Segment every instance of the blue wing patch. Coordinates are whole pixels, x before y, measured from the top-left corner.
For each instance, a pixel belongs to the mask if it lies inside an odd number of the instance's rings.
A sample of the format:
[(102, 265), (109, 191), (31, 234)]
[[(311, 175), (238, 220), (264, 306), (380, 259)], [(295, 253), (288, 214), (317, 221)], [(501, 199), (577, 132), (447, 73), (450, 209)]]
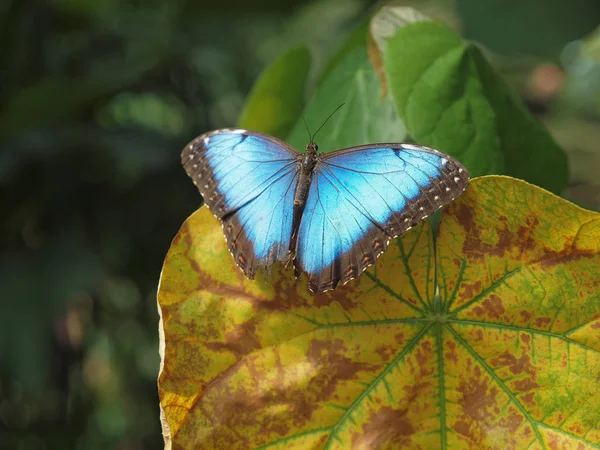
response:
[(294, 191), (298, 180), (299, 155), (285, 143), (262, 133), (224, 129), (199, 136), (187, 146), (182, 154), (182, 161), (185, 169), (199, 189), (207, 205), (216, 217), (222, 220), (228, 246), (237, 264), (251, 280), (259, 267), (269, 268), (277, 260), (284, 262), (288, 256), (292, 231)]
[(346, 282), (356, 277), (377, 259), (388, 246), (390, 239), (403, 233), (460, 194), (468, 184), (468, 173), (458, 162), (448, 156), (428, 148), (403, 144), (380, 144), (376, 146), (363, 146), (328, 154), (319, 160), (316, 167), (299, 231), (297, 247), (296, 272), (308, 272), (310, 289), (315, 293), (335, 288), (339, 281)]

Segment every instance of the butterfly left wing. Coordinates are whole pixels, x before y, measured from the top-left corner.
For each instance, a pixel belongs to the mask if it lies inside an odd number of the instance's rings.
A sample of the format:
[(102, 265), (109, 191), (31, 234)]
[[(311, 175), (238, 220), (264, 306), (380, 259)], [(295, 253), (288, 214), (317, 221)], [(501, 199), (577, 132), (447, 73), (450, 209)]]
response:
[(283, 141), (262, 133), (243, 130), (221, 129), (201, 135), (186, 146), (182, 154), (182, 162), (185, 169), (202, 194), (204, 201), (216, 217), (222, 221), (228, 247), (237, 264), (249, 279), (253, 279), (258, 268), (262, 267), (268, 270), (275, 261), (285, 262), (288, 257), (293, 218), (293, 201), (295, 189), (298, 180), (299, 154)]
[(351, 148), (324, 155), (317, 163), (300, 227), (296, 249), (295, 269), (297, 273), (307, 272), (310, 290), (316, 293), (334, 289), (339, 282), (345, 283), (357, 277), (385, 251), (391, 239), (402, 234), (422, 220), (461, 194), (468, 184), (469, 176), (465, 168), (456, 160), (433, 149), (405, 144), (378, 144)]

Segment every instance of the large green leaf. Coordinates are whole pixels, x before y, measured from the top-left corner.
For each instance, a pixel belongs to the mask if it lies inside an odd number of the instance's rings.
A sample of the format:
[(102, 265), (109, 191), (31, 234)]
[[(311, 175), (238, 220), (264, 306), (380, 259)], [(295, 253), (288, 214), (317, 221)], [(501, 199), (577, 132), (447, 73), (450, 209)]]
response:
[(276, 265), (271, 284), (246, 279), (227, 250), (219, 222), (203, 207), (187, 220), (172, 244), (164, 264), (158, 293), (162, 363), (159, 390), (167, 448), (238, 449), (368, 449), (372, 448), (481, 449), (591, 449), (600, 447), (600, 419), (598, 379), (600, 372), (600, 214), (583, 210), (537, 187), (506, 177), (486, 177), (473, 180), (465, 193), (444, 211), (436, 238), (427, 221), (392, 243), (385, 254), (357, 280), (326, 294), (310, 296), (305, 275), (296, 281), (292, 273)]
[(299, 117), (304, 101), (304, 90), (310, 67), (310, 54), (307, 48), (299, 47), (288, 50), (263, 72), (255, 84), (247, 99), (239, 121), (239, 127), (264, 132), (280, 138), (285, 138)]
[(369, 25), (369, 21), (365, 19), (354, 28), (345, 39), (337, 50), (328, 60), (325, 67), (319, 75), (319, 81), (322, 82), (339, 63), (350, 53), (358, 49), (364, 48), (367, 42), (366, 35)]
[(407, 130), (418, 143), (431, 146), (454, 156), (467, 166), (472, 176), (495, 173), (505, 173), (531, 182), (557, 193), (565, 188), (568, 176), (567, 157), (542, 125), (535, 120), (489, 65), (477, 47), (463, 40), (450, 29), (440, 23), (418, 22), (403, 26), (390, 38), (384, 51), (384, 64), (390, 92)]
[[(380, 84), (367, 56), (364, 46), (347, 53), (337, 65), (332, 69), (318, 88), (304, 113), (313, 133), (332, 112), (341, 104), (346, 104), (320, 131), (316, 140), (321, 151), (327, 152), (346, 147), (377, 142), (401, 142), (406, 134), (403, 124), (398, 118), (393, 103), (388, 97), (380, 99)], [(303, 121), (299, 120), (290, 135), (288, 142), (298, 149), (303, 149), (308, 142), (308, 135)]]

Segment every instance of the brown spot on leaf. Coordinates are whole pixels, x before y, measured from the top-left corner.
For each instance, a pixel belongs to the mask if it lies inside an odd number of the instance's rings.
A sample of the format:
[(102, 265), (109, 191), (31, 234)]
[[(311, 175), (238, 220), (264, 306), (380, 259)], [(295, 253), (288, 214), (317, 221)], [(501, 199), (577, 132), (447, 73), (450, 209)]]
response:
[(307, 355), (307, 360), (312, 361), (315, 366), (319, 367), (319, 374), (311, 380), (312, 390), (316, 389), (319, 393), (321, 399), (328, 398), (335, 389), (340, 381), (355, 379), (358, 372), (365, 371), (374, 373), (381, 369), (381, 365), (368, 364), (354, 361), (343, 355), (347, 350), (343, 340), (339, 339), (329, 342), (330, 341), (311, 340)]
[(515, 381), (514, 385), (513, 390), (517, 392), (527, 392), (533, 389), (539, 388), (541, 386), (534, 381), (528, 378), (524, 379)]
[(351, 448), (377, 449), (384, 448), (403, 448), (409, 446), (412, 440), (411, 437), (415, 432), (415, 428), (412, 423), (408, 420), (407, 413), (408, 409), (394, 409), (386, 405), (373, 413), (362, 427), (361, 433), (354, 433), (352, 437), (352, 444)]
[(482, 302), (481, 305), (476, 306), (473, 310), (476, 315), (480, 317), (484, 317), (499, 320), (505, 312), (502, 300), (497, 294), (492, 294)]
[(534, 400), (535, 396), (535, 392), (530, 392), (520, 397), (521, 400), (523, 404), (530, 408), (532, 408), (536, 405)]
[(470, 425), (466, 420), (462, 419), (458, 419), (453, 428), (459, 435), (466, 436), (473, 440), (477, 437), (473, 436), (475, 435), (475, 431), (471, 431)]
[(475, 331), (475, 335), (477, 339), (478, 342), (481, 342), (484, 338), (484, 333), (482, 329), (481, 328), (477, 328)]
[(237, 326), (225, 335), (223, 342), (206, 342), (205, 346), (210, 349), (217, 352), (224, 351), (230, 351), (241, 357), (261, 348), (261, 345), (256, 335), (256, 323), (254, 319), (252, 319)]
[(451, 205), (451, 209), (456, 217), (461, 227), (468, 233), (475, 228), (475, 221), (473, 217), (473, 210), (464, 202), (457, 202)]
[(505, 428), (508, 432), (513, 433), (517, 432), (521, 426), (524, 420), (524, 417), (516, 411), (511, 409), (507, 414), (498, 421), (499, 426)]
[(476, 296), (475, 295), (480, 293), (482, 284), (481, 279), (472, 283), (463, 282), (461, 286), (459, 298), (469, 300)]
[(575, 422), (570, 424), (565, 427), (565, 431), (569, 432), (578, 436), (580, 436), (584, 435), (586, 427), (584, 429), (584, 427), (581, 423)]
[(550, 323), (551, 323), (552, 319), (553, 318), (547, 317), (539, 317), (534, 320), (534, 325), (536, 328), (543, 329), (547, 328)]
[(507, 367), (514, 375), (525, 373), (531, 375), (535, 375), (536, 371), (535, 367), (531, 365), (531, 358), (529, 354), (525, 354), (518, 358), (514, 355), (506, 351), (489, 362), (495, 367)]
[(382, 360), (388, 362), (391, 360), (392, 356), (396, 354), (398, 352), (398, 348), (394, 345), (379, 345), (375, 350), (375, 352), (381, 356)]
[(395, 342), (398, 347), (400, 348), (404, 347), (405, 343), (405, 336), (403, 332), (399, 332), (395, 334), (394, 339)]
[(519, 310), (519, 315), (524, 323), (528, 323), (533, 315), (533, 313), (532, 311), (522, 310), (520, 312)]
[(483, 422), (491, 420), (492, 416), (488, 409), (492, 407), (496, 404), (496, 398), (499, 391), (497, 387), (490, 384), (489, 376), (483, 376), (481, 368), (476, 365), (471, 373), (471, 377), (462, 380), (458, 388), (459, 396), (458, 402), (464, 412), (472, 418), (479, 422)]
[(430, 375), (434, 373), (434, 368), (430, 366), (432, 350), (432, 343), (428, 340), (424, 340), (421, 344), (415, 348), (414, 353), (415, 358), (419, 366), (419, 369), (422, 375)]
[(456, 343), (453, 341), (448, 341), (446, 345), (447, 346), (449, 350), (447, 350), (444, 354), (444, 358), (449, 361), (451, 361), (455, 363), (458, 361), (458, 357), (456, 351)]

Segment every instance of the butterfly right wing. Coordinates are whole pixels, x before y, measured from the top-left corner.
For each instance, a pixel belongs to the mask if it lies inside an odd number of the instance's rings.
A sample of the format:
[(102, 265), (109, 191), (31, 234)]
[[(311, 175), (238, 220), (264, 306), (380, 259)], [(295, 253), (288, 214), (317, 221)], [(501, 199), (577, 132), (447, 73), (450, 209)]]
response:
[(228, 247), (237, 264), (249, 279), (253, 279), (258, 268), (269, 269), (275, 261), (285, 262), (288, 257), (293, 218), (293, 200), (299, 172), (299, 154), (284, 142), (265, 134), (243, 130), (222, 129), (203, 134), (186, 146), (182, 154), (182, 162), (186, 171), (200, 191), (206, 204), (216, 217), (222, 221)]
[(316, 167), (298, 234), (295, 265), (296, 273), (308, 273), (309, 289), (316, 293), (334, 289), (339, 282), (345, 283), (357, 277), (379, 257), (387, 248), (391, 239), (402, 234), (412, 227), (461, 194), (468, 184), (469, 174), (458, 161), (433, 149), (417, 145), (393, 144), (371, 144), (332, 152), (320, 158)]

